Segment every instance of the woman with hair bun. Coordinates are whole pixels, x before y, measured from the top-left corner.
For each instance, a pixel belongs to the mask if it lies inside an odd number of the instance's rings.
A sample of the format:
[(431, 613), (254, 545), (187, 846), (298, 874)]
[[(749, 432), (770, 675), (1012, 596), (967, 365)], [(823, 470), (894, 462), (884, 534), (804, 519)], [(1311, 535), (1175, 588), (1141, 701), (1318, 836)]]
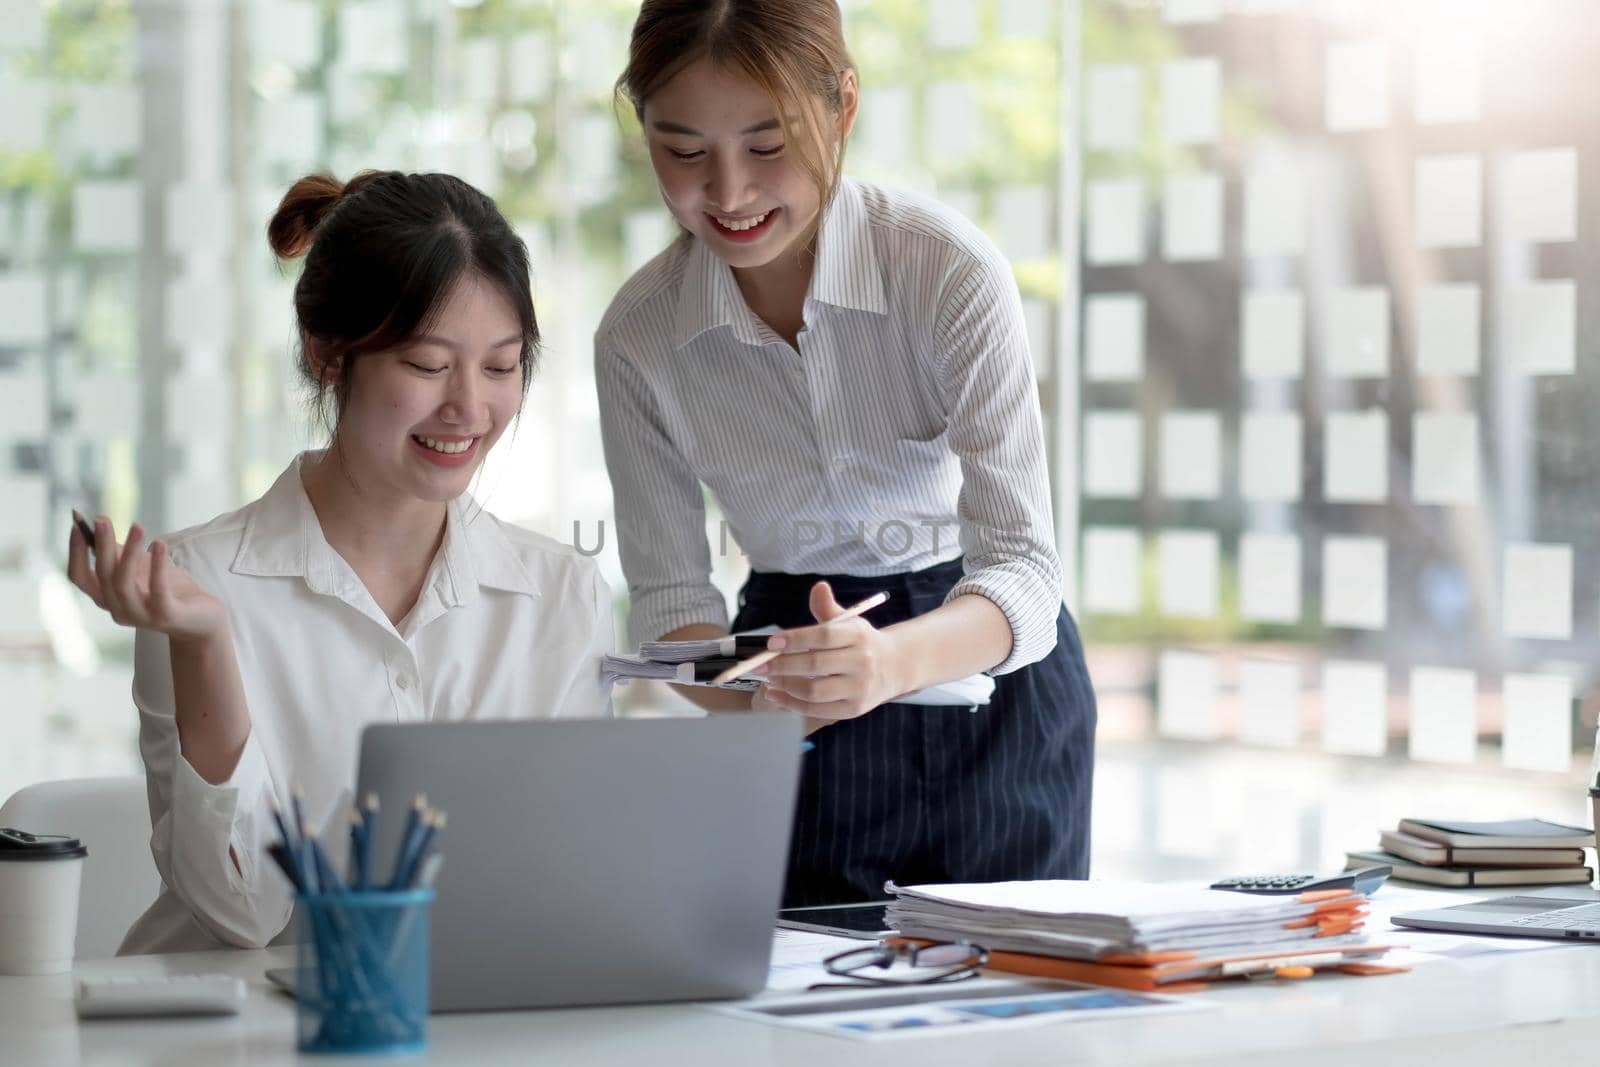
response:
[[(1086, 877), (1096, 704), (1075, 626), (1063, 603), (1038, 398), (1019, 295), (1009, 265), (983, 233), (956, 212), (924, 196), (843, 177), (842, 159), (861, 95), (835, 0), (644, 0), (618, 87), (640, 120), (659, 191), (683, 234), (617, 293), (595, 337), (602, 433), (615, 494), (620, 554), (631, 594), (630, 638), (708, 638), (730, 629), (723, 594), (712, 585), (702, 483), (713, 492), (751, 566), (731, 628), (781, 627), (756, 706), (790, 708), (807, 716), (817, 747), (805, 757), (785, 898), (792, 907), (882, 898), (885, 884)], [(981, 672), (994, 676), (993, 699), (971, 710), (914, 703), (917, 691)], [(751, 697), (703, 689), (685, 694), (711, 708), (750, 707)], [(839, 619), (848, 606), (882, 590), (891, 599), (862, 618)]]
[(74, 528), (69, 545), (69, 578), (119, 623), (136, 628), (134, 681), (161, 893), (123, 941), (124, 954), (267, 944), (287, 934), (294, 899), (286, 880), (262, 861), (273, 835), (272, 802), (288, 811), (291, 787), (304, 789), (304, 810), (319, 817), (352, 782), (361, 730), (369, 723), (538, 716), (607, 716), (612, 710), (595, 661), (612, 647), (611, 597), (594, 564), (566, 546), (497, 520), (466, 493), (485, 456), (517, 416), (535, 367), (539, 333), (531, 300), (527, 251), (488, 196), (448, 175), (366, 171), (346, 184), (324, 175), (303, 177), (287, 192), (267, 230), (276, 255), (306, 260), (295, 290), (302, 374), (331, 437), (326, 449), (300, 454), (262, 497), (238, 510), (150, 543), (136, 523), (121, 545), (104, 515), (95, 521), (93, 546)]

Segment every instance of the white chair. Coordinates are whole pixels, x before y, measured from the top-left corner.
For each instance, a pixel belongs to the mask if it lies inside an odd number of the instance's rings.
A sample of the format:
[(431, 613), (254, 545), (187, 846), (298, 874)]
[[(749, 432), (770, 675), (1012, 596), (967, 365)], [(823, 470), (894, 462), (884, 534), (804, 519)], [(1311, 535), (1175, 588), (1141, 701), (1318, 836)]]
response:
[(88, 849), (81, 885), (75, 956), (79, 959), (112, 958), (132, 922), (155, 900), (160, 882), (149, 848), (150, 827), (144, 778), (130, 776), (60, 780), (30, 785), (13, 794), (0, 809), (0, 826), (77, 837)]

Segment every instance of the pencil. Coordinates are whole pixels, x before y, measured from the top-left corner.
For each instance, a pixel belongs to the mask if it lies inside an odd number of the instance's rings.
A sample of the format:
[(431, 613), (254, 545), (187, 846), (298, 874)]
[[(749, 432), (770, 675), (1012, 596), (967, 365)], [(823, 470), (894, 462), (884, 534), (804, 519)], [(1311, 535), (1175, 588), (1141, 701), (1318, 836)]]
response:
[[(746, 674), (783, 654), (782, 650), (768, 650), (738, 662), (715, 677), (712, 684), (723, 685)], [(845, 610), (829, 622), (842, 621), (858, 617), (887, 601), (888, 592), (879, 592)]]

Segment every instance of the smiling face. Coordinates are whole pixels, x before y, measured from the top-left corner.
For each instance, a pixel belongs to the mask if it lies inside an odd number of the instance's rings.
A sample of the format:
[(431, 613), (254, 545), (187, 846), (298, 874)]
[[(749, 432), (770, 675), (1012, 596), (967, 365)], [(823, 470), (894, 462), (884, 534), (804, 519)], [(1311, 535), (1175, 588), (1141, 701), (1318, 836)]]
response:
[(395, 497), (445, 503), (464, 492), (477, 468), (519, 409), (524, 394), (520, 358), (523, 337), (515, 309), (499, 289), (476, 275), (467, 275), (455, 284), (427, 331), (400, 347), (359, 357), (352, 367), (349, 394), (339, 420), (336, 448), (356, 485)]
[[(652, 163), (665, 203), (678, 222), (736, 270), (765, 266), (807, 240), (821, 207), (821, 195), (794, 145), (788, 144), (772, 100), (755, 82), (704, 58), (685, 67), (646, 101), (642, 117)], [(851, 74), (846, 106), (821, 124), (833, 138), (846, 134), (854, 112), (854, 80)], [(833, 144), (814, 146), (827, 161), (834, 158)], [(790, 124), (797, 136), (808, 127), (792, 116)]]

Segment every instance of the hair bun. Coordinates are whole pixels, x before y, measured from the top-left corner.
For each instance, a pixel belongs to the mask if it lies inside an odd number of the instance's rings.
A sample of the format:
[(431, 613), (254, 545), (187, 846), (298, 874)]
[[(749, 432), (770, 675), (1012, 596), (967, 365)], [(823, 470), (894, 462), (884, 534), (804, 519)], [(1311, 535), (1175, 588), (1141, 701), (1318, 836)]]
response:
[(302, 257), (310, 248), (316, 229), (345, 193), (346, 185), (327, 174), (313, 174), (300, 178), (285, 194), (268, 226), (267, 233), (269, 244), (277, 256), (287, 259)]

